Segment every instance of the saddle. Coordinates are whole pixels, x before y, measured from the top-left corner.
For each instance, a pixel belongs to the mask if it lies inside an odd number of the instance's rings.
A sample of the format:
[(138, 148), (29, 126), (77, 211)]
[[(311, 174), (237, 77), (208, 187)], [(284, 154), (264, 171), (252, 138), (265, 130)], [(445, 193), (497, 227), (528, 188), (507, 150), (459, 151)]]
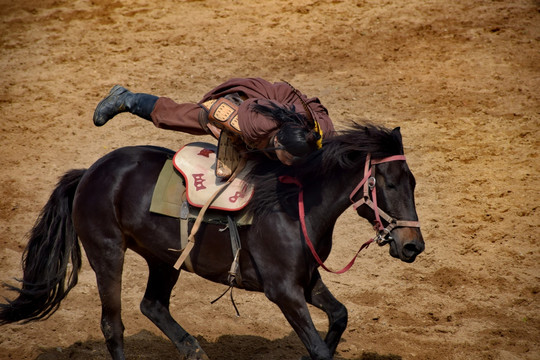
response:
[[(170, 249), (182, 252), (175, 266), (178, 270), (183, 262), (188, 270), (194, 271), (188, 255), (194, 244), (194, 234), (198, 228), (198, 223), (202, 222), (224, 224), (229, 228), (233, 253), (233, 262), (229, 273), (231, 286), (236, 285), (241, 285), (241, 278), (238, 259), (241, 249), (237, 226), (250, 225), (252, 218), (243, 210), (248, 203), (254, 192), (253, 185), (246, 181), (246, 177), (254, 163), (249, 161), (236, 175), (233, 180), (225, 180), (215, 175), (216, 153), (216, 146), (208, 143), (198, 142), (188, 144), (175, 154), (172, 160), (166, 161), (158, 178), (154, 191), (150, 208), (151, 212), (174, 217), (180, 219), (180, 240), (181, 250)], [(192, 234), (189, 234), (188, 224), (190, 220), (195, 222), (192, 228)], [(207, 209), (215, 210), (206, 212)]]
[[(207, 203), (208, 199), (227, 183), (226, 179), (215, 176), (216, 159), (217, 149), (215, 145), (201, 142), (195, 142), (187, 145), (177, 152), (173, 158), (174, 167), (182, 174), (186, 182), (186, 197), (190, 205), (201, 208)], [(253, 166), (253, 162), (248, 162), (235, 178), (214, 200), (208, 208), (212, 209), (226, 211), (238, 211), (243, 209), (247, 205), (253, 194), (253, 186), (246, 181), (246, 177)]]

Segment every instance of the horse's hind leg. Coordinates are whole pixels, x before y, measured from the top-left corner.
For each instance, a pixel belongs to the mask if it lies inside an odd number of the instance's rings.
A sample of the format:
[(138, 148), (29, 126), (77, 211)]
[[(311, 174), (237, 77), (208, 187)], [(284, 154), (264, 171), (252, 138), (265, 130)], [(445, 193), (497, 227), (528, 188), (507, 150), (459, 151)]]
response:
[(170, 313), (169, 308), (170, 298), (172, 290), (179, 276), (180, 272), (176, 270), (168, 264), (153, 261), (149, 260), (149, 278), (145, 294), (140, 306), (142, 313), (146, 316), (172, 341), (182, 355), (183, 354), (188, 359), (209, 359), (200, 346), (197, 340), (184, 330), (173, 318)]
[(121, 288), (122, 272), (124, 261), (125, 250), (122, 245), (123, 242), (110, 238), (99, 242), (100, 248), (95, 247), (94, 243), (83, 242), (88, 259), (96, 275), (98, 289), (102, 305), (101, 329), (105, 338), (107, 347), (111, 355), (114, 360), (124, 360), (124, 345), (123, 336), (124, 328), (121, 317)]
[(325, 342), (328, 346), (332, 354), (334, 354), (342, 335), (346, 328), (348, 320), (348, 313), (346, 307), (337, 300), (331, 293), (321, 279), (320, 274), (317, 270), (312, 279), (309, 289), (306, 289), (306, 301), (316, 307), (322, 310), (327, 314), (329, 321), (329, 329), (325, 339)]

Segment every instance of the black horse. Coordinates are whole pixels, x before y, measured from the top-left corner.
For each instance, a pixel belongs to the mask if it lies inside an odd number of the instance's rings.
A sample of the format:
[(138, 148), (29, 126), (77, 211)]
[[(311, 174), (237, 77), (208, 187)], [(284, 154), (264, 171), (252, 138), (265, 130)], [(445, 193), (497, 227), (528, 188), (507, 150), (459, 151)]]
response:
[[(86, 170), (71, 170), (62, 177), (33, 227), (23, 258), (24, 275), (21, 288), (10, 286), (19, 296), (0, 307), (0, 324), (32, 321), (47, 318), (57, 310), (61, 301), (76, 284), (81, 262), (80, 240), (96, 276), (102, 307), (101, 327), (112, 359), (124, 359), (120, 291), (125, 249), (132, 249), (146, 260), (149, 267), (149, 279), (144, 297), (140, 305), (141, 311), (165, 333), (185, 357), (191, 359), (207, 359), (206, 355), (196, 340), (173, 319), (169, 311), (170, 294), (181, 272), (172, 267), (179, 255), (169, 249), (179, 247), (179, 227), (177, 219), (148, 212), (155, 183), (165, 161), (173, 154), (170, 150), (147, 146), (120, 148), (106, 155)], [(330, 292), (320, 278), (319, 265), (307, 246), (299, 217), (298, 186), (278, 181), (281, 174), (297, 179), (303, 186), (306, 231), (318, 256), (324, 261), (331, 251), (333, 229), (337, 219), (352, 203), (362, 198), (361, 192), (349, 197), (366, 172), (365, 163), (369, 153), (372, 159), (381, 159), (404, 154), (399, 128), (390, 130), (372, 125), (356, 125), (325, 141), (324, 146), (300, 166), (288, 167), (272, 161), (263, 161), (254, 168), (251, 176), (256, 189), (250, 208), (254, 221), (252, 225), (239, 228), (242, 249), (240, 259), (243, 289), (263, 292), (269, 300), (277, 304), (307, 349), (312, 359), (331, 359), (347, 325), (347, 310)], [(371, 179), (380, 209), (395, 219), (417, 221), (413, 192), (416, 182), (405, 161), (391, 161), (374, 165), (376, 183)], [(190, 258), (195, 273), (214, 282), (227, 284), (231, 260), (231, 244), (227, 235), (218, 230), (223, 226), (207, 223), (199, 229)], [(419, 227), (400, 225), (384, 234), (384, 241), (389, 243), (390, 255), (410, 263), (424, 250), (424, 243)], [(308, 303), (324, 311), (329, 317), (329, 329), (324, 340), (319, 336), (308, 311)], [(374, 211), (367, 206), (357, 208), (359, 215), (374, 223), (376, 219)]]

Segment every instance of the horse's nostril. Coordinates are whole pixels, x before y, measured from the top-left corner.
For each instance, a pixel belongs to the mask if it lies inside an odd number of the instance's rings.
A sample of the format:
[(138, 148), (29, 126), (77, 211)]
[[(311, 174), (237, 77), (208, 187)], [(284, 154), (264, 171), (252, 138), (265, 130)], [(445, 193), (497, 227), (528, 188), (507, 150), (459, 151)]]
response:
[(423, 251), (423, 247), (419, 246), (416, 244), (412, 242), (404, 245), (404, 250), (409, 253), (418, 254), (422, 252)]

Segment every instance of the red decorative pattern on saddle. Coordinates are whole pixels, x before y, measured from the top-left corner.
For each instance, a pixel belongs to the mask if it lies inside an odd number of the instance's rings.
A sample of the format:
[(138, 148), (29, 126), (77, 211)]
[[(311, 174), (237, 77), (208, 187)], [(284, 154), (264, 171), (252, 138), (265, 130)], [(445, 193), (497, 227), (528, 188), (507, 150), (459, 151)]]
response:
[(204, 180), (205, 182), (204, 175), (204, 174), (200, 173), (202, 174), (192, 174), (194, 180), (194, 184), (196, 191), (198, 191), (206, 189), (206, 188), (204, 185)]
[(210, 155), (211, 154), (215, 154), (215, 151), (211, 149), (202, 149), (198, 154), (198, 155), (203, 156), (208, 158)]
[[(174, 166), (183, 176), (186, 182), (187, 201), (193, 206), (203, 207), (208, 199), (221, 187), (227, 182), (223, 179), (215, 176), (215, 168), (217, 148), (216, 145), (202, 142), (195, 142), (185, 146), (174, 155), (173, 162)], [(249, 161), (244, 169), (240, 172), (234, 180), (214, 201), (210, 206), (211, 209), (230, 211), (237, 211), (243, 209), (248, 203), (252, 197), (253, 193), (253, 186), (245, 180), (246, 176), (254, 165)]]

